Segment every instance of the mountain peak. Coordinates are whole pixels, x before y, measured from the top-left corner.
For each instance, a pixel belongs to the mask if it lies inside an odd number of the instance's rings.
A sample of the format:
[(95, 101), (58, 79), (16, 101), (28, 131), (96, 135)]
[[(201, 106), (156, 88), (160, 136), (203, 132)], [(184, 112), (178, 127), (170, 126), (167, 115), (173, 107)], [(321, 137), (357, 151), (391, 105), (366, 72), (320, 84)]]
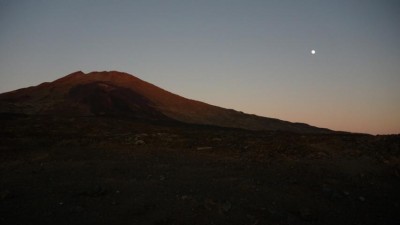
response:
[(120, 82), (131, 80), (138, 80), (138, 78), (130, 74), (124, 72), (114, 71), (95, 71), (87, 74), (88, 77), (95, 79), (101, 79), (111, 81), (122, 81)]

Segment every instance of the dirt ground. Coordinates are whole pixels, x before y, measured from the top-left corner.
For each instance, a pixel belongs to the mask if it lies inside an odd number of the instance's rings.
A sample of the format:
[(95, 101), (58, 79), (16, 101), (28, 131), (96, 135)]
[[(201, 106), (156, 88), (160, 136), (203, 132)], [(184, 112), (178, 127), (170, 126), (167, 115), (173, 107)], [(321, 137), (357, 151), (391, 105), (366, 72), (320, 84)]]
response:
[(276, 132), (259, 132), (224, 128), (95, 117), (25, 117), (3, 116), (1, 120), (0, 143), (0, 224), (7, 224), (245, 224), (251, 225), (264, 224), (400, 224), (400, 135), (378, 136), (342, 133), (311, 135)]

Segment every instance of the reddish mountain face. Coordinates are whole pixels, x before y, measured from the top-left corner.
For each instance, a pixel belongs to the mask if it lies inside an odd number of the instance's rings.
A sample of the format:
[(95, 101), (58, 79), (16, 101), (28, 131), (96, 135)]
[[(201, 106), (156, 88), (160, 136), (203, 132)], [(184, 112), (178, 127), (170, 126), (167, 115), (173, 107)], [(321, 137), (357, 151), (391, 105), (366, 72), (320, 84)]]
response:
[(20, 113), (34, 115), (66, 115), (87, 116), (106, 115), (163, 120), (175, 120), (180, 122), (257, 130), (275, 130), (311, 133), (326, 133), (331, 131), (324, 129), (310, 126), (306, 124), (290, 122), (247, 114), (230, 109), (227, 109), (188, 99), (169, 92), (129, 74), (115, 71), (107, 72), (93, 72), (86, 74), (79, 71), (49, 83), (43, 83), (37, 86), (21, 89), (6, 93), (0, 94), (0, 113)]

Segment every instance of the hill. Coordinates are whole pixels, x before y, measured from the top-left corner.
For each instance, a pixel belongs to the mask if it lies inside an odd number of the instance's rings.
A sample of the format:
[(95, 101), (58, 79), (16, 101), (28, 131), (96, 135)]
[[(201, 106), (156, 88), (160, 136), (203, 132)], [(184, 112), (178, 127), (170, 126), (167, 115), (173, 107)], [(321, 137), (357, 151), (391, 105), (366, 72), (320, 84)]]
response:
[(165, 90), (129, 74), (115, 71), (105, 72), (92, 72), (87, 74), (78, 71), (56, 80), (52, 82), (48, 82), (35, 86), (0, 94), (0, 113), (14, 113), (32, 115), (65, 115), (88, 116), (118, 116), (156, 120), (177, 121), (187, 123), (256, 130), (283, 131), (306, 133), (329, 133), (331, 130), (314, 127), (303, 123), (293, 123), (277, 119), (248, 114), (231, 109), (227, 109), (198, 101), (188, 99)]

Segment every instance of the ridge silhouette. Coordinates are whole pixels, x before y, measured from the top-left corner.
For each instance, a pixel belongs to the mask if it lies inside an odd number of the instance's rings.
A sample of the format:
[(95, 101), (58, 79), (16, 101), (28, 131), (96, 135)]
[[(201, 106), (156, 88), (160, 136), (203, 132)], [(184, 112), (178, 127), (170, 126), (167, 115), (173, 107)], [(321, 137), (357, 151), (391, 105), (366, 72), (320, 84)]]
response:
[(0, 94), (0, 113), (15, 113), (33, 115), (69, 115), (86, 116), (107, 115), (150, 119), (155, 120), (169, 120), (187, 123), (256, 130), (284, 131), (306, 133), (330, 133), (330, 130), (311, 126), (303, 123), (294, 123), (277, 119), (248, 114), (231, 109), (227, 109), (202, 102), (185, 98), (156, 86), (127, 73), (113, 71), (93, 72), (86, 74), (81, 71), (77, 71), (52, 82), (46, 82), (39, 85)]

